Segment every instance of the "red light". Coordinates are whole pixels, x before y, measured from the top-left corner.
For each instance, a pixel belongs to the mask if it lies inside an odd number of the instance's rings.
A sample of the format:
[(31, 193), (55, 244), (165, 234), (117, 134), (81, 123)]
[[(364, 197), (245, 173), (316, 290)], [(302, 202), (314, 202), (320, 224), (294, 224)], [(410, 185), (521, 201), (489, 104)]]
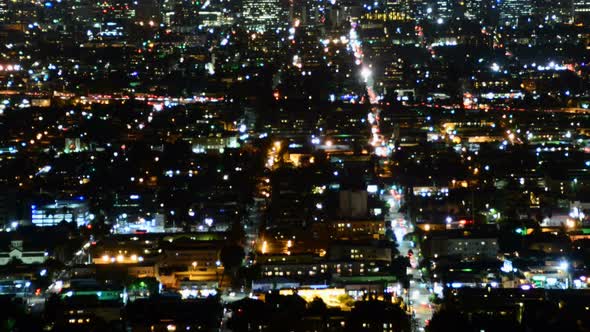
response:
[(92, 225), (90, 224), (88, 224), (87, 227), (87, 229), (92, 229)]

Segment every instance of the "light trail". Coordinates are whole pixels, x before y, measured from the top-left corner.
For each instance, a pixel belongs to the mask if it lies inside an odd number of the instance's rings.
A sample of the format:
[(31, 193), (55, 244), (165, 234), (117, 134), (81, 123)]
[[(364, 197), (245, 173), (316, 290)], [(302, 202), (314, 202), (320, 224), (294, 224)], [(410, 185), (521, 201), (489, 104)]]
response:
[(374, 89), (374, 84), (373, 73), (371, 69), (371, 65), (364, 65), (364, 55), (361, 42), (356, 31), (357, 23), (352, 22), (349, 34), (349, 39), (348, 50), (354, 54), (355, 59), (355, 63), (360, 69), (360, 74), (365, 85), (365, 89), (371, 105), (376, 105), (370, 108), (367, 118), (371, 126), (371, 134), (370, 143), (374, 148), (374, 152), (377, 156), (384, 157), (388, 157), (391, 152), (384, 139), (381, 134), (380, 123), (380, 114), (381, 110), (378, 106), (379, 102), (379, 97)]

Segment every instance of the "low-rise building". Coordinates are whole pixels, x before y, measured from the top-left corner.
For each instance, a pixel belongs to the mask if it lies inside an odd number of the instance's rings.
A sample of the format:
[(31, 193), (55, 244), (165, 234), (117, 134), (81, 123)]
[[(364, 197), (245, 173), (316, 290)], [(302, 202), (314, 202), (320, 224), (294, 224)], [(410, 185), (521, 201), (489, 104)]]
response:
[(453, 256), (461, 258), (463, 260), (472, 260), (484, 258), (494, 258), (498, 255), (499, 248), (497, 236), (490, 234), (475, 231), (461, 230), (451, 230), (447, 231), (439, 231), (431, 232), (426, 235), (422, 245), (422, 252), (425, 257), (430, 258)]
[(5, 265), (11, 262), (16, 262), (26, 264), (40, 264), (46, 261), (48, 257), (48, 253), (44, 250), (38, 249), (34, 249), (31, 247), (24, 249), (23, 240), (12, 240), (7, 248), (6, 248), (0, 252), (0, 265)]

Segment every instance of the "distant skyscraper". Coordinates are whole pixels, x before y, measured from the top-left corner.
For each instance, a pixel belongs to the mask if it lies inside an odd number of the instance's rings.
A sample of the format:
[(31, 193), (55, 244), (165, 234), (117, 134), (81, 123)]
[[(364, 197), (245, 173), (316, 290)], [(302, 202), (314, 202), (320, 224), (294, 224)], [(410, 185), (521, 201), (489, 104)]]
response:
[(435, 0), (434, 3), (433, 9), (434, 17), (440, 22), (449, 20), (453, 15), (454, 7), (454, 1), (452, 0)]
[(281, 11), (280, 0), (243, 0), (243, 18), (246, 28), (250, 30), (260, 31), (264, 31), (271, 27), (275, 26), (279, 23), (282, 10)]
[(567, 22), (571, 21), (573, 14), (573, 0), (537, 0), (536, 6), (534, 14), (545, 19), (546, 21), (563, 22)]
[(386, 4), (388, 12), (389, 11), (391, 11), (399, 13), (409, 13), (410, 7), (410, 0), (388, 0)]
[(571, 0), (502, 0), (499, 1), (500, 19), (503, 24), (520, 24), (522, 18), (534, 16), (537, 19), (541, 19), (550, 22), (569, 22), (572, 17), (573, 1)]
[(300, 19), (300, 24), (305, 26), (306, 25), (311, 26), (319, 24), (324, 16), (323, 14), (325, 13), (326, 7), (325, 1), (321, 0), (294, 0), (290, 2), (289, 15), (291, 22), (296, 18)]
[(162, 13), (162, 19), (164, 23), (171, 26), (180, 31), (189, 31), (199, 24), (199, 11), (203, 6), (202, 1), (180, 0), (159, 0)]
[(530, 16), (533, 14), (534, 5), (532, 0), (502, 0), (499, 2), (500, 12), (500, 19), (503, 24), (518, 24), (519, 18)]
[(573, 11), (575, 16), (578, 17), (586, 17), (590, 16), (590, 0), (574, 0), (573, 5)]
[(496, 0), (466, 0), (464, 3), (464, 14), (468, 19), (475, 20), (479, 20), (483, 18), (487, 15), (490, 6), (490, 2)]
[(7, 23), (9, 18), (8, 5), (8, 1), (6, 0), (0, 0), (0, 23)]
[(38, 4), (34, 2), (28, 2), (24, 0), (0, 0), (0, 23), (4, 24), (17, 25), (25, 25), (29, 23), (36, 22), (38, 21), (39, 9)]
[(414, 19), (419, 20), (428, 17), (428, 14), (432, 14), (432, 9), (437, 7), (436, 4), (431, 1), (425, 0), (387, 0), (386, 4), (388, 12), (395, 12), (399, 16), (403, 17), (407, 19)]

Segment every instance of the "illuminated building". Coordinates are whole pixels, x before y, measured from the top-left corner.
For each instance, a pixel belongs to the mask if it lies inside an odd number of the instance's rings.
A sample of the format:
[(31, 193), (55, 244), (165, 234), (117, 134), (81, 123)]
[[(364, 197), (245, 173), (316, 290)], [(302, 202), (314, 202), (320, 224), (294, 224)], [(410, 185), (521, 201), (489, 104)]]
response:
[(570, 22), (574, 13), (574, 5), (572, 0), (541, 0), (535, 3), (534, 14), (537, 16), (544, 18), (545, 21), (550, 22)]
[(573, 3), (573, 7), (574, 15), (578, 17), (581, 16), (586, 16), (590, 15), (590, 0), (574, 0)]
[(291, 2), (291, 5), (289, 9), (289, 14), (290, 20), (292, 23), (295, 19), (299, 19), (301, 26), (311, 26), (315, 25), (319, 23), (323, 16), (324, 8), (322, 5), (321, 0), (297, 0)]
[(55, 203), (40, 206), (34, 205), (31, 206), (31, 218), (33, 225), (40, 227), (57, 225), (61, 222), (64, 221), (68, 223), (75, 222), (79, 226), (85, 226), (90, 220), (90, 214), (88, 205), (81, 196), (79, 200), (56, 200)]
[(434, 4), (433, 12), (435, 13), (435, 18), (438, 23), (443, 23), (447, 21), (453, 17), (454, 11), (454, 2), (450, 0), (436, 0)]
[[(4, 23), (12, 25), (26, 24), (37, 21), (39, 12), (38, 7), (38, 3), (32, 2), (27, 2), (23, 0), (11, 1), (6, 0), (2, 0), (0, 3), (0, 23)], [(44, 3), (52, 4), (50, 1)]]
[(388, 0), (386, 4), (386, 6), (387, 12), (403, 19), (409, 19), (411, 16), (411, 2), (415, 2), (416, 1), (406, 0)]
[(163, 233), (166, 231), (165, 227), (165, 220), (163, 214), (157, 214), (151, 219), (146, 219), (142, 217), (139, 217), (135, 220), (129, 220), (127, 214), (123, 214), (117, 217), (117, 224), (114, 225), (113, 229), (114, 233), (119, 234), (151, 233)]
[(164, 0), (162, 4), (163, 14), (163, 20), (166, 24), (177, 27), (185, 27), (188, 29), (193, 28), (198, 24), (199, 14), (198, 16), (200, 7), (194, 3), (190, 1), (182, 0)]
[(330, 275), (335, 275), (343, 277), (365, 276), (370, 277), (379, 276), (387, 274), (391, 259), (391, 248), (374, 248), (370, 246), (337, 244), (331, 247), (332, 253), (330, 258), (314, 256), (309, 254), (293, 255), (260, 255), (257, 259), (257, 263), (260, 267), (263, 278), (281, 277), (287, 280), (309, 282), (318, 279), (320, 280)]
[(281, 18), (281, 8), (279, 0), (243, 0), (243, 17), (244, 23), (247, 29), (262, 32), (278, 24)]
[(448, 231), (433, 231), (425, 238), (422, 248), (422, 252), (425, 257), (457, 257), (466, 260), (471, 260), (484, 258), (495, 258), (499, 251), (498, 238), (491, 234), (477, 233), (473, 233), (466, 231), (460, 231), (452, 232)]
[(3, 0), (1, 1), (0, 2), (0, 21), (1, 23), (5, 23), (9, 22), (9, 18), (8, 1)]
[(227, 136), (225, 137), (197, 137), (193, 139), (192, 151), (195, 153), (205, 153), (210, 152), (217, 153), (221, 153), (227, 148), (239, 148), (240, 144), (237, 136)]
[(95, 9), (98, 13), (101, 20), (105, 22), (115, 20), (132, 20), (135, 16), (135, 9), (131, 7), (131, 4), (127, 2), (117, 2), (119, 1), (107, 2), (106, 1), (98, 3)]
[(500, 3), (500, 19), (501, 23), (506, 24), (518, 24), (520, 17), (532, 16), (534, 8), (531, 0), (505, 0)]
[(198, 15), (200, 23), (203, 27), (215, 27), (228, 26), (234, 23), (233, 17), (228, 16), (221, 11), (212, 11), (209, 10), (205, 11), (199, 11)]
[(404, 77), (404, 63), (402, 59), (398, 57), (397, 61), (392, 61), (385, 64), (384, 72), (384, 76), (383, 80), (386, 88), (390, 88), (393, 89), (398, 88), (403, 86), (405, 82)]
[(351, 239), (355, 240), (374, 239), (381, 239), (385, 233), (385, 224), (384, 220), (356, 219), (350, 220), (340, 220), (331, 222), (329, 228), (330, 228), (331, 236), (336, 239)]
[(464, 14), (468, 19), (477, 20), (485, 17), (490, 6), (490, 0), (468, 0), (464, 2)]
[(85, 148), (79, 137), (75, 137), (77, 138), (65, 138), (64, 153), (80, 152), (84, 150)]
[(165, 215), (149, 211), (155, 211), (155, 207), (149, 203), (154, 199), (148, 192), (141, 195), (133, 193), (115, 193), (115, 198), (113, 204), (113, 211), (116, 216), (116, 222), (113, 227), (113, 231), (118, 234), (147, 233), (165, 233)]
[(16, 280), (4, 280), (0, 281), (0, 295), (14, 295), (17, 297), (22, 297), (29, 296), (33, 292), (33, 288), (30, 281), (25, 279), (20, 279)]
[(5, 265), (9, 263), (14, 260), (21, 262), (24, 264), (40, 264), (44, 262), (48, 257), (47, 252), (43, 250), (25, 250), (22, 240), (12, 240), (6, 251), (0, 251), (0, 265)]

